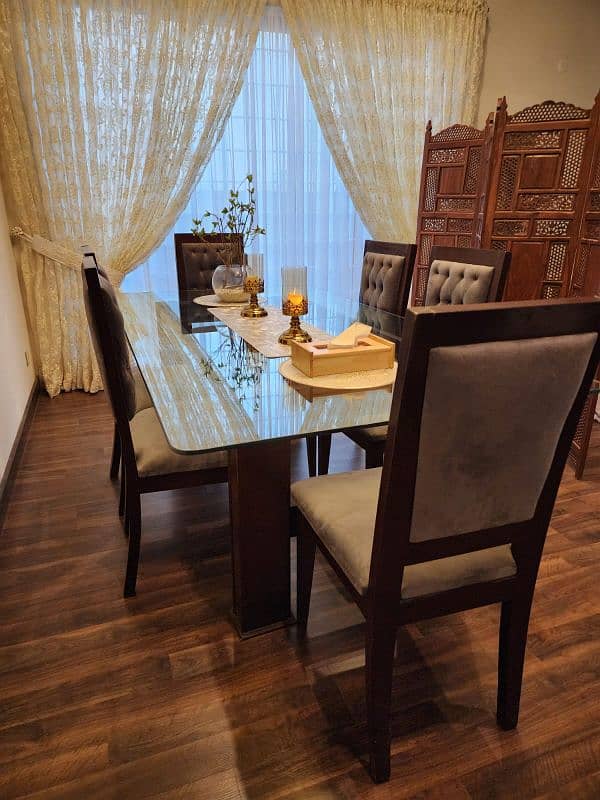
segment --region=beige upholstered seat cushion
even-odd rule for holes
[[[377,505],[382,469],[377,469],[336,474],[312,478],[294,483],[291,488],[293,500],[358,591],[364,594],[368,586],[369,574]],[[507,577],[517,573],[509,544],[483,550],[405,567],[402,585],[402,597],[406,599],[459,587],[465,585]]]
[[[228,460],[226,451],[216,451],[205,454],[195,455],[181,455],[170,448],[154,407],[138,411],[130,422],[130,426],[138,472],[143,477],[179,472],[206,469],[213,469],[227,466]]]

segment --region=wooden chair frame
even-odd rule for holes
[[[377,510],[368,589],[365,595],[359,594],[302,514],[298,513],[298,623],[302,632],[307,625],[315,552],[317,543],[361,610],[366,620],[366,688],[371,776],[377,783],[390,778],[390,711],[393,659],[397,628],[408,623],[501,602],[498,672],[497,721],[502,728],[511,729],[517,726],[528,623],[541,554],[569,447],[600,357],[600,335],[594,347],[585,374],[565,422],[532,519],[521,522],[434,540],[411,542],[409,538],[417,471],[422,408],[426,385],[429,351],[434,347],[596,332],[600,334],[600,302],[580,299],[549,302],[540,301],[408,310],[400,353]],[[403,601],[401,594],[403,566],[510,543],[517,568],[516,575]]]
[[[389,313],[401,316],[405,313],[408,303],[416,253],[416,244],[390,242],[375,240],[365,240],[363,258],[367,253],[371,253],[401,256],[405,258],[396,305],[394,309],[384,309]],[[309,475],[313,476],[317,474],[327,474],[329,463],[332,436],[331,432],[322,434],[314,434],[306,437]]]
[[[443,260],[469,264],[474,264],[495,267],[488,297],[488,303],[501,301],[508,277],[511,260],[511,252],[496,250],[489,250],[474,248],[460,248],[440,246],[434,246],[431,250],[429,269],[435,260]],[[364,435],[363,429],[359,428],[344,432],[365,451],[365,468],[373,468],[382,466],[385,448],[385,440],[375,442]],[[327,468],[322,474],[326,474]]]
[[[116,424],[115,438],[119,438],[124,477],[121,501],[126,507],[126,520],[125,531],[129,539],[128,557],[124,587],[124,597],[135,595],[141,540],[141,494],[224,482],[228,481],[228,471],[226,467],[201,470],[178,472],[148,476],[140,476],[137,467],[125,399],[125,389],[120,371],[113,356],[112,335],[104,307],[104,301],[95,258],[90,254],[85,256],[83,261],[90,311],[103,364],[107,390]]]
[[[189,292],[196,288],[190,284],[183,253],[183,244],[216,244],[228,242],[237,243],[239,250],[239,264],[243,262],[243,240],[240,234],[207,233],[202,240],[191,233],[174,233],[174,239],[180,313],[180,318],[185,332],[192,332],[193,322],[189,317]],[[211,316],[206,314],[206,321],[212,320]],[[198,307],[198,314],[202,315],[202,308]]]

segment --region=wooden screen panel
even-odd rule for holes
[[[482,241],[484,246],[512,251],[512,260],[504,299],[512,300],[559,297],[569,294],[570,281],[578,243],[579,221],[586,188],[594,136],[592,112],[566,103],[548,101],[507,116],[506,102],[502,101],[498,107],[492,156],[491,185]]]
[[[494,116],[490,113],[484,129],[480,130],[464,125],[454,125],[431,135],[431,122],[426,125],[416,239],[417,247],[412,292],[412,305],[423,305],[428,276],[431,249],[434,245],[466,247],[479,246],[482,224],[482,202],[487,186],[489,160],[493,135]]]
[[[572,272],[569,294],[576,296],[595,296],[600,297],[600,92],[596,98],[595,104],[592,112],[592,121],[593,147],[585,196],[583,204],[579,229],[579,239]]]

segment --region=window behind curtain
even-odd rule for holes
[[[265,253],[265,293],[275,297],[280,291],[280,270],[283,265],[307,265],[311,270],[309,292],[322,303],[329,296],[357,297],[364,240],[369,237],[339,176],[321,133],[287,29],[281,7],[267,7],[245,81],[223,136],[181,216],[170,234],[149,259],[125,278],[122,287],[125,291],[150,290],[163,297],[174,297],[177,292],[173,232],[190,232],[193,217],[201,217],[206,209],[220,211],[231,188],[238,186],[249,172],[253,173],[257,208],[256,222],[267,229],[267,235],[256,240],[250,251]]]

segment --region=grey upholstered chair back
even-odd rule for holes
[[[114,289],[103,270],[97,267],[92,256],[86,256],[82,270],[84,302],[92,341],[103,379],[105,389],[109,396],[115,417],[123,410],[129,420],[133,418],[136,410],[135,381],[132,373],[123,318]],[[86,270],[93,270],[95,274],[91,287],[86,276]]]
[[[462,304],[488,303],[490,290],[494,274],[494,267],[474,264],[469,264],[440,260],[434,260],[431,265],[426,291],[425,306],[448,304],[456,305]]]
[[[398,300],[404,278],[405,260],[404,256],[372,252],[365,252],[363,262],[360,292],[360,303],[375,309],[392,313],[397,313]]]
[[[199,241],[192,243],[184,241],[181,245],[183,260],[186,276],[186,288],[197,290],[199,294],[212,294],[212,279],[215,268],[224,263],[237,263],[241,258],[237,244],[226,242],[208,242]]]
[[[533,516],[552,461],[563,426],[579,389],[597,338],[595,332],[432,348],[429,355],[422,413],[413,511],[410,540],[414,542],[440,538],[530,520]]]

